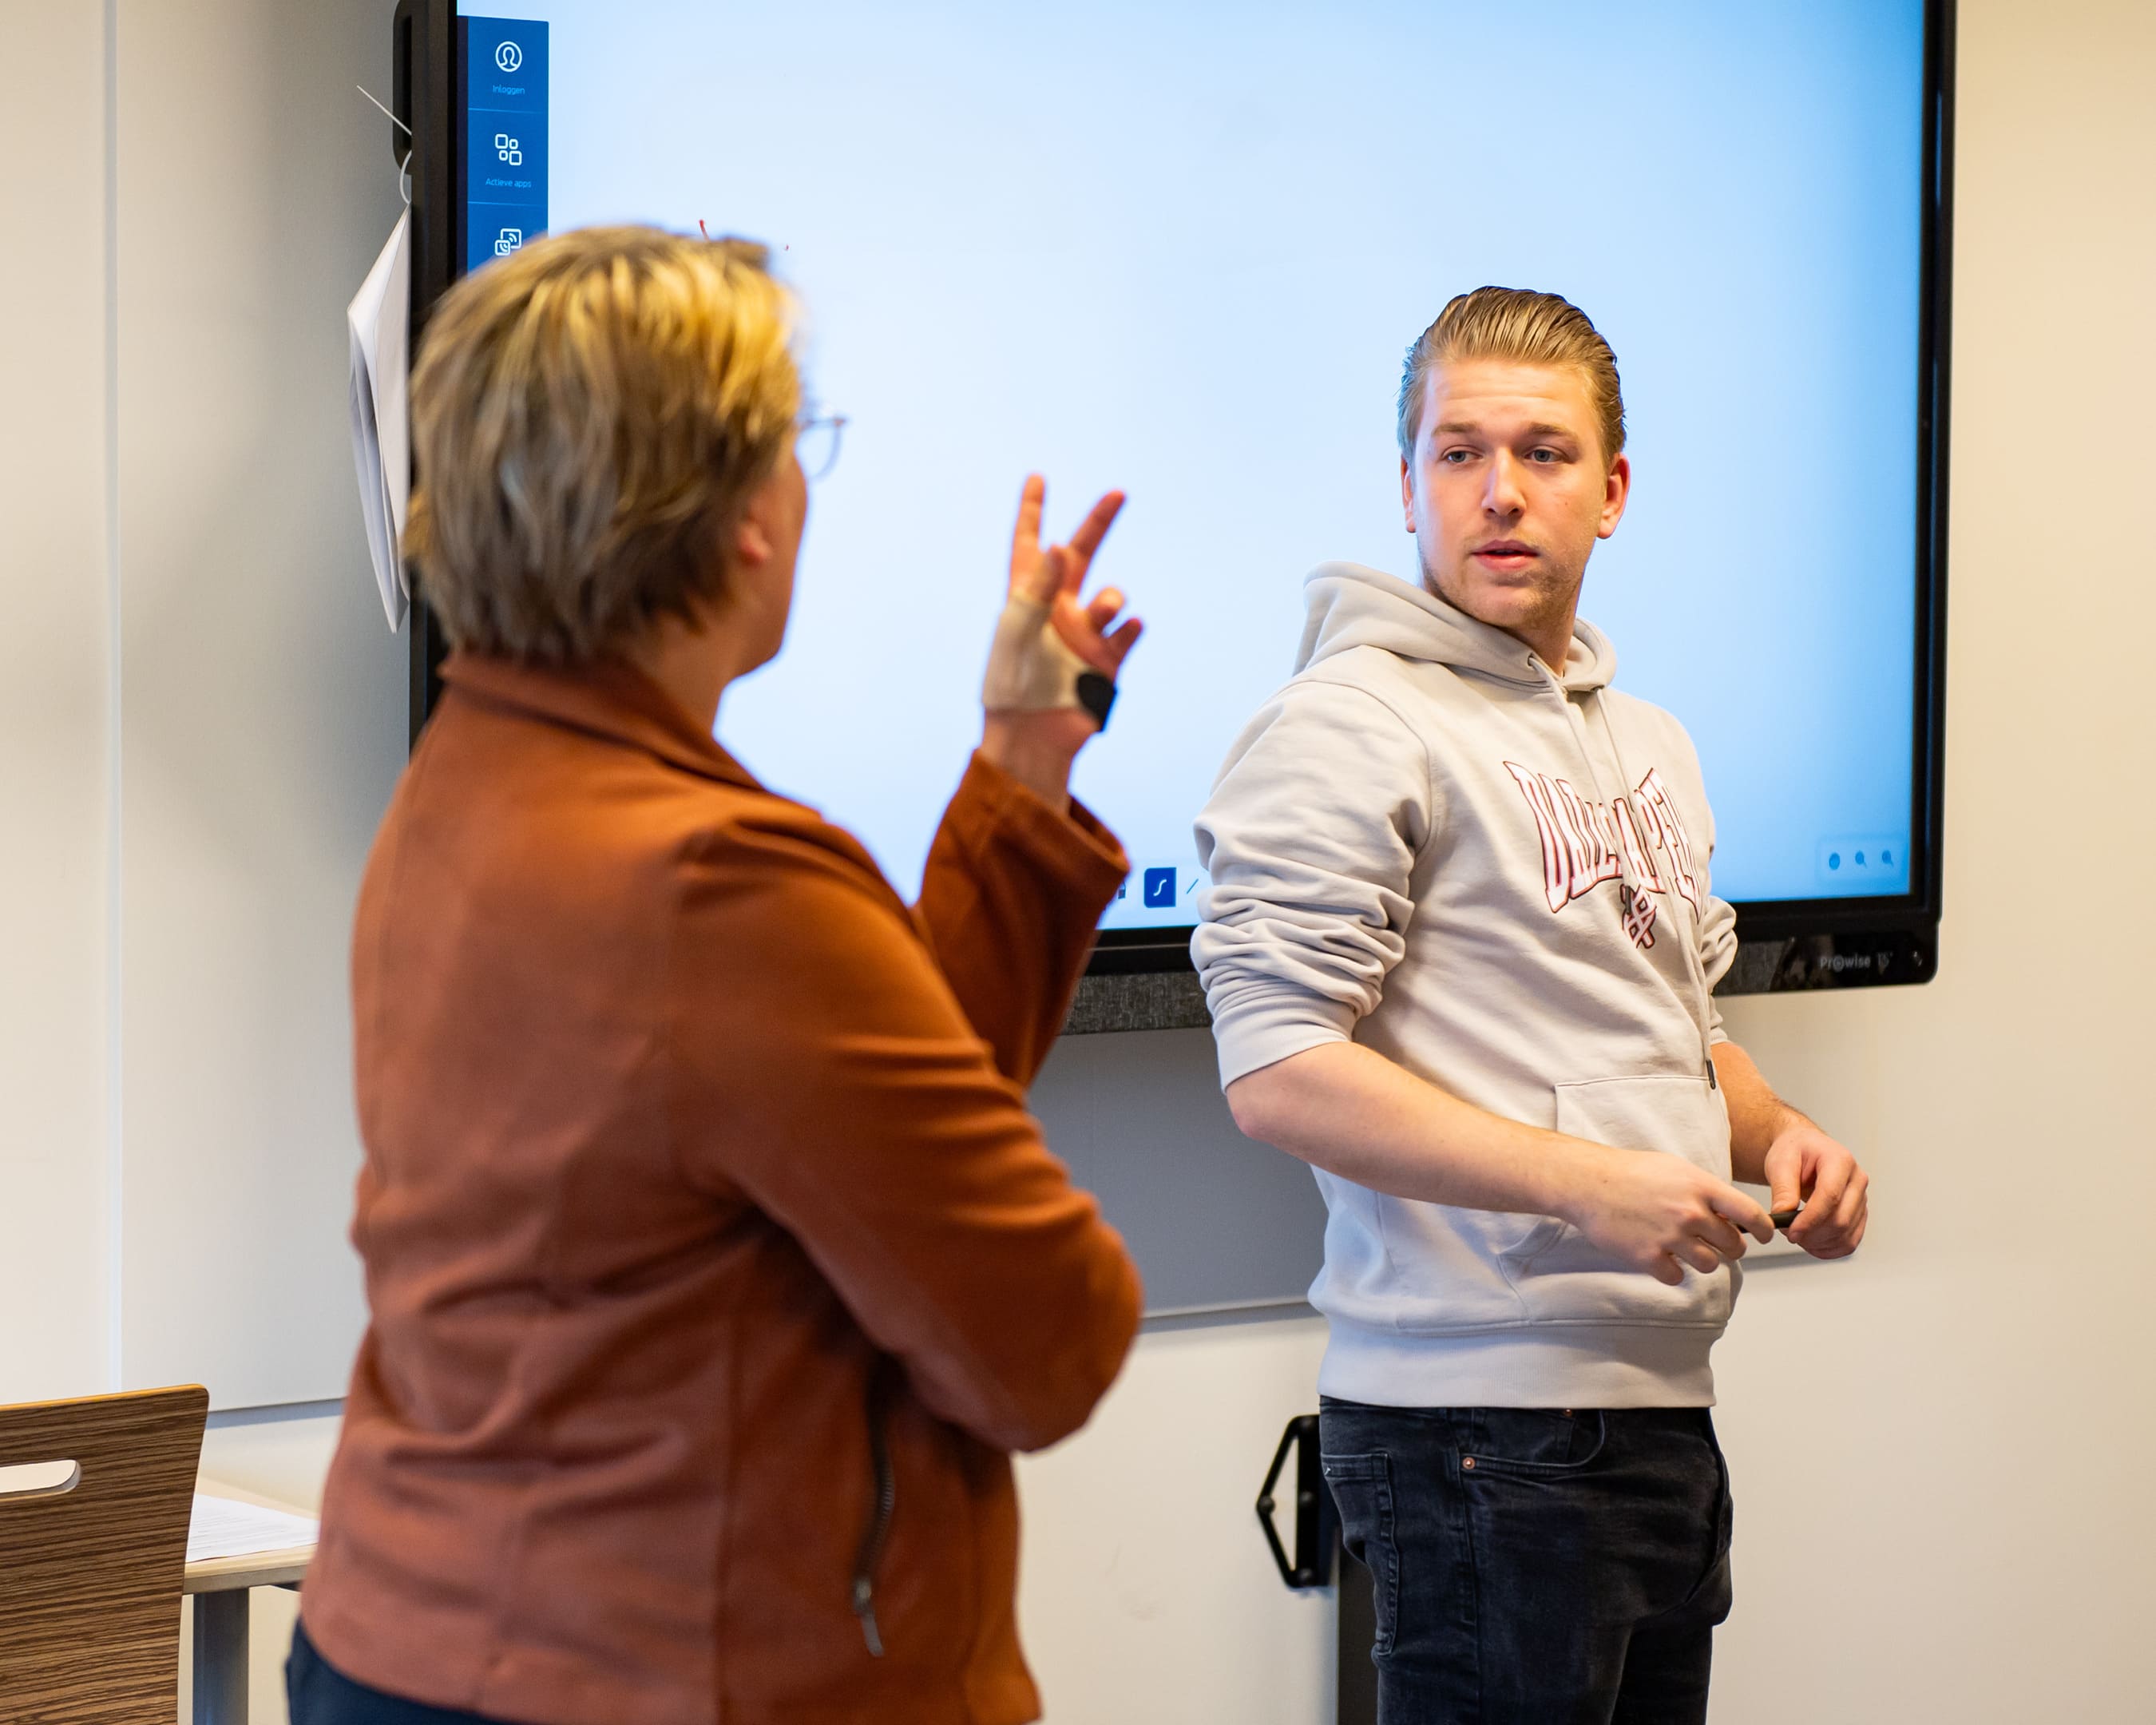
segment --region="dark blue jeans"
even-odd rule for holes
[[[1369,1568],[1374,1594],[1380,1725],[1699,1725],[1707,1717],[1712,1629],[1729,1614],[1732,1513],[1726,1467],[1707,1409],[1388,1409],[1325,1399],[1320,1415],[1323,1468],[1340,1512],[1344,1545]]]
[[[345,1676],[321,1657],[305,1633],[303,1620],[295,1629],[285,1674],[290,1725],[500,1725],[474,1714],[436,1707],[388,1695]]]

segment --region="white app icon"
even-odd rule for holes
[[[499,131],[493,139],[499,161],[513,166],[521,165],[523,160],[520,139]]]
[[[501,228],[494,244],[494,254],[498,257],[506,256],[521,249],[524,242],[524,231],[518,228],[506,227]]]
[[[521,48],[513,41],[504,41],[498,48],[495,58],[498,69],[506,73],[514,73],[521,68],[523,58]]]

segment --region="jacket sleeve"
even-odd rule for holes
[[[1012,1080],[999,1073],[896,898],[856,854],[777,819],[763,829],[735,829],[685,865],[677,937],[670,944],[670,1115],[684,1173],[704,1190],[752,1203],[796,1238],[876,1347],[901,1360],[919,1398],[933,1413],[1002,1449],[1035,1449],[1075,1430],[1115,1378],[1141,1312],[1138,1277],[1118,1238],[1046,1147]]]
[[[1401,958],[1413,909],[1409,876],[1435,820],[1429,759],[1421,742],[1381,699],[1356,686],[1310,679],[1289,684],[1256,716],[1239,739],[1195,827],[1199,860],[1210,875],[1192,949],[1213,1018],[1223,1084],[1321,1044],[1352,1040],[1355,1024],[1379,1003],[1385,978]]]
[[[927,860],[915,920],[968,1021],[993,1049],[997,1069],[1023,1087],[1029,1087],[1058,1035],[1094,941],[1098,919],[1128,872],[1128,861],[1115,837],[1074,799],[1068,817],[1053,809],[1023,785],[977,752],[943,817]]]

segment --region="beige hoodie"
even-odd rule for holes
[[[1722,1032],[1710,993],[1735,955],[1734,913],[1708,891],[1714,829],[1692,745],[1673,716],[1609,687],[1615,656],[1600,632],[1581,622],[1561,676],[1515,639],[1395,578],[1353,564],[1326,564],[1312,573],[1297,674],[1255,716],[1236,741],[1196,829],[1199,857],[1212,878],[1192,947],[1214,1016],[1223,1083],[1326,1041],[1357,1040],[1465,1100],[1508,1117],[1625,1148],[1677,1154],[1722,1178],[1730,1173],[1727,1117],[1707,1053]],[[1681,1406],[1712,1403],[1709,1351],[1727,1322],[1742,1275],[1733,1266],[1671,1287],[1617,1265],[1561,1221],[1399,1199],[1320,1172],[1329,1213],[1325,1264],[1311,1294],[1332,1328],[1320,1390],[1347,1399],[1402,1406]]]

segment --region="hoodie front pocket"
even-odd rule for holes
[[[1673,1287],[1611,1259],[1570,1224],[1550,1219],[1502,1259],[1507,1276],[1535,1322],[1630,1322],[1718,1325],[1727,1322],[1734,1300],[1736,1277],[1729,1266],[1706,1274],[1686,1269],[1682,1284]],[[1720,1179],[1730,1174],[1729,1124],[1722,1095],[1702,1077],[1667,1074],[1579,1081],[1555,1086],[1557,1131],[1635,1153],[1671,1153]]]
[[[1468,1332],[1521,1324],[1530,1317],[1504,1270],[1507,1259],[1543,1232],[1541,1218],[1440,1205],[1378,1195],[1373,1207],[1383,1243],[1383,1279],[1376,1292],[1394,1328],[1406,1334],[1429,1335]],[[1333,1273],[1329,1235],[1327,1274]]]

